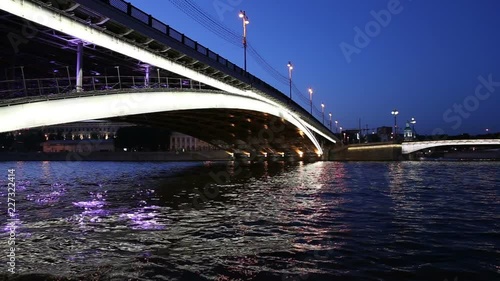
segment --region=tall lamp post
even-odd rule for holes
[[[291,62],[289,61],[287,65],[288,66],[289,74],[289,92],[290,102],[292,99],[292,74],[293,66]]]
[[[247,70],[247,38],[246,40],[247,33],[247,29],[246,27],[249,23],[248,17],[246,15],[245,11],[240,11],[239,16],[242,20],[243,24],[243,38],[244,56],[244,67],[245,73]]]
[[[312,98],[313,92],[312,88],[310,88],[308,89],[310,100],[310,112],[312,116]]]
[[[410,121],[410,122],[412,125],[413,138],[415,139],[416,138],[415,127],[416,121],[414,117],[412,117]]]
[[[397,116],[399,113],[397,109],[393,109],[395,110],[391,111],[391,114],[394,115],[394,128],[393,137],[394,135],[393,139],[396,140],[397,136]]]
[[[321,103],[322,111],[322,122],[324,126],[325,117],[324,112],[325,104],[323,103]]]
[[[335,120],[336,128],[336,133],[338,133],[338,122],[339,121]]]
[[[117,70],[118,77],[118,81],[120,89],[122,89],[121,81],[120,70],[120,66],[114,66]]]
[[[332,114],[333,113],[329,112],[329,126],[331,132],[332,130]]]

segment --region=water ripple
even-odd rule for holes
[[[499,251],[500,236],[499,163],[434,162],[352,163],[323,162],[291,165],[278,164],[239,168],[221,163],[74,163],[70,170],[61,162],[0,162],[0,169],[15,168],[17,173],[18,225],[16,241],[19,279],[0,275],[1,280],[303,280],[500,280]],[[228,181],[218,184],[213,175],[227,174]],[[6,224],[0,234],[0,239],[7,239],[10,230]],[[0,191],[0,198],[6,198],[6,189]],[[0,206],[6,208],[5,199]]]

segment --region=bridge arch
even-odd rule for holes
[[[87,93],[79,96],[62,96],[58,99],[16,104],[8,106],[0,107],[0,132],[5,132],[72,122],[95,119],[127,118],[136,121],[143,116],[147,118],[156,114],[182,112],[219,112],[216,117],[221,119],[220,111],[247,112],[249,116],[259,117],[269,115],[293,125],[295,132],[289,132],[289,136],[295,134],[308,139],[317,154],[324,154],[319,142],[304,120],[281,106],[259,99],[220,91],[196,90],[172,90],[148,89],[148,91],[114,92]],[[253,131],[253,137],[259,134],[255,131],[260,125],[245,125],[249,131]],[[238,126],[243,124],[234,124],[229,120],[218,120],[219,124],[224,124],[228,126]],[[204,134],[200,132],[196,137],[203,139]],[[253,117],[247,119],[251,122]],[[290,131],[291,126],[286,129]],[[146,119],[144,123],[149,123]]]

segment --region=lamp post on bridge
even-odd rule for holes
[[[325,117],[324,112],[325,104],[323,103],[321,103],[322,111],[322,122],[324,126]]]
[[[393,139],[396,140],[397,132],[397,116],[399,113],[397,109],[393,109],[395,110],[391,111],[391,114],[394,115],[394,126]]]
[[[410,121],[410,122],[412,125],[413,138],[416,139],[416,135],[415,128],[416,121],[414,117],[412,117]]]
[[[244,67],[245,73],[247,70],[247,38],[246,40],[247,34],[247,27],[246,27],[249,23],[248,17],[246,15],[245,11],[240,10],[239,16],[242,20],[243,24],[243,38],[244,56]]]
[[[290,103],[292,100],[292,74],[293,66],[291,62],[289,61],[287,65],[288,66],[289,74],[289,93]]]
[[[329,112],[329,126],[331,132],[332,130],[332,114],[333,113]]]
[[[336,133],[338,133],[338,122],[339,121],[335,120],[336,128]]]
[[[312,88],[310,88],[308,89],[310,100],[310,112],[312,116],[312,106],[313,108],[312,99],[313,92]]]
[[[120,89],[122,89],[121,81],[120,72],[120,68],[119,66],[115,66],[115,67],[117,70],[118,77],[118,81]]]

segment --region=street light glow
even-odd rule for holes
[[[413,138],[416,138],[416,134],[415,129],[416,120],[413,116],[410,121],[410,122],[412,125],[412,132]]]
[[[244,67],[245,73],[247,70],[247,38],[246,40],[247,34],[247,30],[246,25],[249,24],[249,21],[247,16],[246,15],[245,11],[240,10],[239,16],[242,20],[243,24],[243,38],[244,56]]]
[[[310,88],[308,89],[310,100],[310,113],[312,116],[312,98],[313,92],[312,88]]]
[[[290,103],[292,100],[292,74],[293,66],[290,60],[287,65],[289,70],[289,93]]]
[[[397,116],[399,113],[400,112],[396,109],[395,109],[391,111],[391,114],[394,115],[394,127],[393,136],[394,140],[396,140],[397,134]]]

